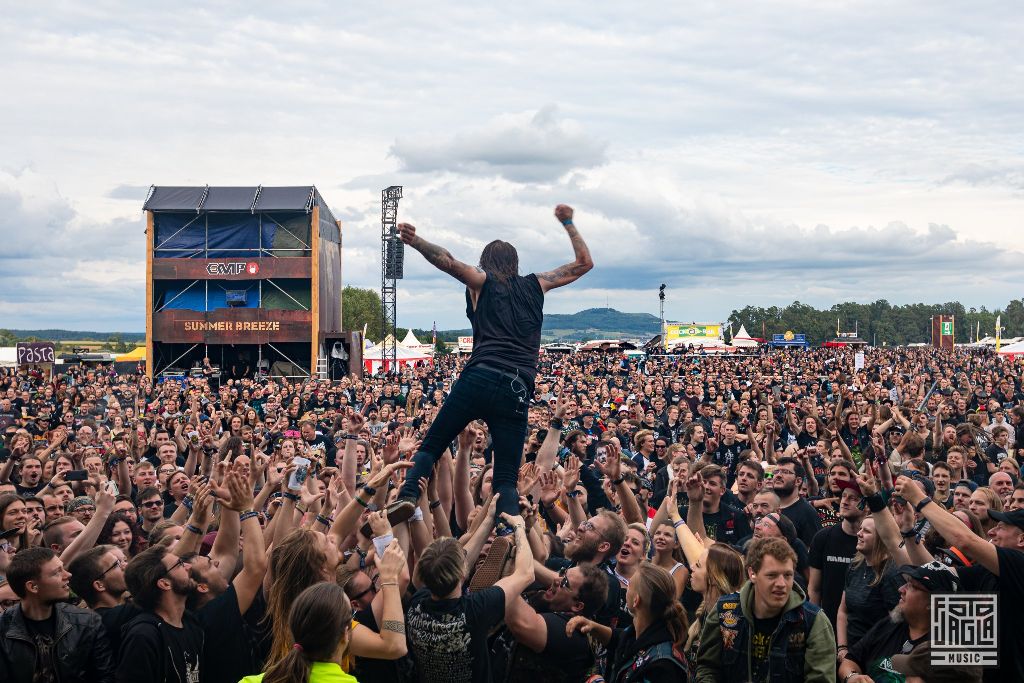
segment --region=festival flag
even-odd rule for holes
[[[433,322],[432,335],[432,343],[435,347],[436,346],[437,338],[436,321]]]
[[[998,354],[1001,344],[1001,315],[998,315],[995,325],[996,339],[996,350]]]

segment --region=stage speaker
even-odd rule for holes
[[[389,279],[402,279],[404,274],[404,243],[397,237],[390,237],[386,243],[385,268],[385,277]]]

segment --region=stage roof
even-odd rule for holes
[[[151,187],[143,209],[155,211],[246,211],[250,212],[289,211],[310,211],[314,205],[320,206],[321,211],[328,210],[326,203],[314,186],[267,187],[263,186],[242,187],[180,186],[155,186]]]

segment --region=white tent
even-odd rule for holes
[[[750,336],[742,323],[736,335],[732,337],[730,344],[734,347],[741,348],[753,348],[759,346],[759,342]]]
[[[367,339],[364,344],[363,361],[365,370],[371,374],[378,372],[383,366],[387,372],[392,370],[390,366],[390,359],[386,364],[382,356],[385,342],[393,342],[393,337],[389,334],[381,345],[375,345]],[[395,346],[397,366],[396,371],[406,366],[422,361],[429,363],[432,357],[428,351],[429,347],[422,345],[418,348],[410,348],[401,343]]]
[[[1013,360],[1014,360],[1019,356],[1024,356],[1024,341],[1019,341],[1001,347],[999,353],[1000,356],[1006,356]]]
[[[6,368],[11,367],[17,367],[17,348],[13,346],[11,347],[0,347],[0,367]]]
[[[402,346],[413,348],[412,347],[420,346],[421,344],[414,334],[411,328],[410,328],[401,343]]]

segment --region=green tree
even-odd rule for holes
[[[435,355],[441,356],[449,354],[446,344],[440,337],[435,341],[434,350]]]
[[[366,335],[371,341],[378,342],[382,339],[382,303],[379,293],[373,290],[347,286],[343,289],[342,297],[343,329],[349,331],[362,330],[365,324],[367,330]]]

